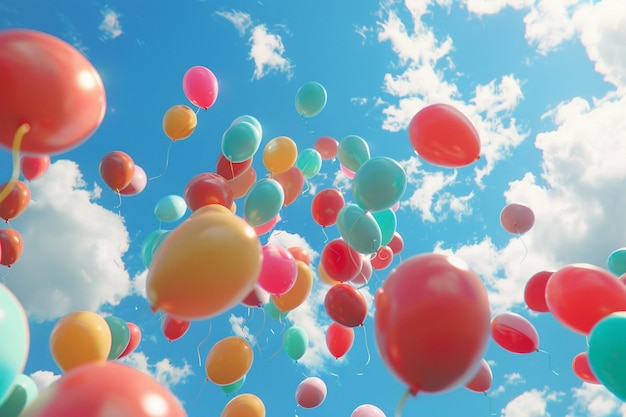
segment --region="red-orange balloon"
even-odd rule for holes
[[[362,255],[354,250],[342,239],[334,239],[326,244],[322,251],[319,264],[323,265],[324,270],[331,279],[342,282],[349,281],[356,277],[362,267]]]
[[[31,156],[26,155],[21,157],[20,162],[20,166],[22,174],[29,182],[43,175],[48,168],[50,164],[50,159],[49,155]]]
[[[352,327],[347,327],[334,322],[328,326],[326,333],[326,344],[328,349],[332,356],[338,359],[344,356],[352,347],[354,339],[354,331]]]
[[[119,151],[113,151],[103,157],[100,163],[100,175],[107,185],[113,190],[118,192],[128,186],[133,178],[135,167],[133,159],[126,153]]]
[[[139,327],[135,324],[131,322],[127,322],[128,328],[129,328],[130,336],[128,344],[125,349],[118,357],[119,358],[125,357],[134,351],[138,346],[141,341],[141,331]]]
[[[495,316],[491,323],[491,334],[494,341],[503,348],[513,353],[523,354],[538,351],[539,337],[537,331],[531,323],[525,318],[518,314],[510,312],[504,312]]]
[[[329,136],[322,136],[316,140],[314,145],[314,149],[318,151],[324,160],[328,160],[332,159],[336,157],[339,144],[337,140]]]
[[[251,187],[256,181],[257,177],[255,169],[252,166],[238,176],[232,179],[227,181],[231,188],[233,192],[233,198],[237,199],[242,197],[246,195],[248,191]]]
[[[493,378],[492,371],[488,363],[485,359],[482,359],[480,366],[471,380],[464,385],[466,389],[476,392],[483,393],[487,392],[490,388],[492,384]]]
[[[312,259],[311,255],[308,250],[305,249],[301,247],[291,247],[287,250],[292,253],[292,254],[296,260],[300,260],[308,265],[310,265]]]
[[[378,248],[378,249],[374,258],[371,259],[371,265],[373,269],[377,270],[381,270],[389,267],[393,259],[393,253],[392,249],[388,246],[382,246]]]
[[[14,218],[20,215],[26,208],[30,202],[31,195],[29,187],[23,182],[18,180],[13,182],[10,181],[0,185],[0,191],[4,190],[5,187],[11,187],[11,191],[9,193],[0,203],[0,217],[6,221]]]
[[[283,189],[284,193],[284,206],[287,206],[291,204],[299,197],[302,192],[305,180],[304,176],[299,168],[295,166],[293,166],[282,173],[274,174],[270,177],[277,181]]]
[[[1,249],[0,258],[0,264],[11,267],[21,256],[23,248],[23,241],[20,233],[14,229],[0,229],[0,245]]]
[[[197,175],[190,180],[187,185],[184,192],[184,198],[190,210],[194,211],[201,207],[213,204],[217,204],[229,208],[233,205],[233,193],[232,189],[224,177],[215,173],[206,172]]]
[[[392,250],[394,255],[401,253],[404,248],[404,242],[402,237],[398,232],[394,232],[393,236],[391,240],[388,244],[388,245]]]
[[[325,189],[317,193],[313,199],[311,206],[311,214],[316,223],[317,223],[323,227],[327,227],[335,224],[336,222],[339,211],[344,207],[345,203],[344,197],[340,191],[334,188],[331,188]]]
[[[232,162],[227,159],[221,152],[216,165],[216,173],[223,177],[227,180],[231,180],[239,176],[251,166],[254,158],[249,158],[248,160],[241,162]]]
[[[354,327],[363,325],[367,315],[367,304],[363,295],[354,287],[345,283],[339,283],[330,288],[326,295],[324,303],[326,310],[332,320],[346,327]]]
[[[8,149],[12,149],[14,133],[22,123],[30,124],[30,130],[24,137],[19,149],[24,153],[52,154],[66,151],[77,146],[86,140],[98,128],[104,117],[106,106],[105,90],[101,79],[96,70],[80,51],[64,41],[45,33],[27,29],[13,29],[0,32],[0,91],[0,145]]]
[[[186,320],[178,319],[166,315],[166,316],[162,324],[162,331],[165,337],[171,342],[179,339],[184,336],[187,332],[190,326],[190,321]]]
[[[575,356],[572,362],[572,368],[574,372],[582,381],[593,384],[601,384],[600,382],[594,374],[590,366],[588,359],[587,352],[581,352]]]
[[[547,283],[554,271],[552,270],[548,270],[546,271],[541,271],[533,275],[526,283],[524,293],[524,299],[527,306],[530,310],[537,312],[550,312],[546,300],[546,295],[545,295]]]
[[[297,273],[295,281],[292,287],[284,293],[279,296],[271,295],[271,298],[275,306],[282,312],[287,312],[296,308],[302,304],[307,298],[311,292],[313,280],[311,271],[308,265],[301,261],[296,261],[297,267]]]

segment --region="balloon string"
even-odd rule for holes
[[[395,412],[395,417],[401,417],[402,415],[402,410],[406,402],[410,395],[410,391],[411,390],[407,389],[399,401]]]
[[[489,411],[490,415],[495,415],[497,414],[493,412],[492,404],[492,400],[490,396],[489,396],[486,391],[484,394],[488,399],[489,403]]]
[[[121,194],[119,190],[115,190],[117,194],[118,198],[118,204],[115,206],[113,207],[116,209],[120,207],[121,207],[122,203],[122,199]],[[118,213],[120,216],[121,218],[121,213]]]
[[[363,329],[364,339],[366,352],[367,354],[367,360],[365,364],[357,371],[357,375],[363,375],[363,369],[369,365],[371,358],[370,350],[369,349],[367,337],[366,328],[364,325],[360,325]]]
[[[260,328],[254,336],[256,343],[260,353],[261,353],[261,348],[259,342],[258,344],[259,337],[266,323],[266,316],[265,309],[262,309],[263,315],[262,323]]]
[[[247,309],[247,317],[242,324],[242,328],[246,326],[249,322],[251,320],[252,314],[252,310],[249,306]]]
[[[339,375],[335,373],[331,373],[333,372],[329,373],[330,375],[335,377],[335,384],[338,384],[340,379]]]
[[[308,180],[305,180],[305,183],[306,187],[301,193],[302,196],[306,194],[310,189],[310,184]]]
[[[282,349],[283,351],[283,346],[282,346],[268,358],[268,360],[272,360],[277,354],[278,356],[278,352],[279,354]]]
[[[525,250],[525,251],[524,255],[520,261],[520,265],[524,261],[528,254],[528,248],[524,241],[522,236],[517,227],[516,227],[519,240],[520,240]]]
[[[323,227],[322,230],[323,233],[325,238],[324,243],[327,243],[329,239],[329,238],[325,230],[325,227]]]
[[[212,321],[209,321],[209,330],[207,334],[203,340],[198,344],[196,349],[198,358],[199,367],[202,367],[202,363],[200,353],[200,347],[209,337],[211,333],[212,329]]]
[[[314,135],[315,133],[315,131],[310,128],[308,119],[303,116],[301,116],[302,119],[305,123],[305,127],[307,131],[307,133]]]
[[[170,151],[173,143],[175,142],[170,140],[166,154],[165,168],[164,169],[161,173],[156,176],[152,177],[148,179],[150,181],[159,178],[165,174],[167,172],[169,164]]]
[[[24,123],[19,126],[14,135],[12,147],[12,164],[13,164],[11,177],[10,179],[0,192],[0,203],[5,200],[5,199],[13,189],[19,177],[20,171],[20,161],[19,163],[21,145],[23,138],[30,130],[30,124]]]
[[[552,367],[551,359],[551,355],[549,352],[539,349],[536,351],[547,355],[548,357],[548,362],[550,370],[557,376],[559,376],[558,372],[555,371]]]

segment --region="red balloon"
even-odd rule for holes
[[[537,312],[549,312],[545,294],[547,283],[555,270],[547,270],[545,271],[541,271],[535,274],[527,281],[524,292],[524,299],[527,306],[530,310]]]
[[[135,165],[133,159],[126,153],[119,151],[113,151],[104,156],[101,161],[99,168],[101,177],[111,189],[118,192],[129,185],[134,175]]]
[[[0,254],[0,264],[10,267],[13,264],[21,257],[23,246],[21,234],[14,229],[0,229],[0,246],[2,250]]]
[[[575,356],[572,362],[572,368],[575,374],[583,381],[587,383],[596,384],[601,384],[600,382],[594,374],[590,366],[588,359],[587,352],[582,352]]]
[[[171,342],[180,338],[186,334],[190,326],[190,321],[178,319],[166,315],[164,320],[162,324],[162,330],[165,337]]]
[[[287,251],[291,252],[295,259],[303,262],[309,266],[312,260],[312,257],[308,250],[305,249],[301,247],[290,247]]]
[[[354,327],[362,325],[366,318],[368,309],[366,301],[363,295],[354,287],[345,283],[340,283],[331,287],[326,294],[324,303],[325,308],[331,319],[337,323],[347,327]]]
[[[221,152],[216,165],[216,173],[222,176],[227,180],[233,179],[237,177],[247,170],[252,164],[254,158],[249,158],[248,160],[241,162],[232,162],[227,159]]]
[[[394,232],[394,234],[391,240],[388,244],[388,245],[392,250],[394,255],[401,253],[404,248],[404,243],[403,239],[399,233],[398,232]]]
[[[139,165],[135,165],[133,176],[129,184],[118,192],[122,195],[129,196],[137,195],[142,192],[145,188],[147,184],[147,176],[144,170]]]
[[[423,159],[432,164],[444,167],[460,167],[468,165],[479,159],[480,155],[480,138],[472,122],[462,113],[453,106],[446,104],[434,104],[425,107],[413,116],[409,126],[409,137],[412,147]]]
[[[468,379],[482,358],[489,339],[490,321],[490,311],[487,292],[480,279],[463,261],[455,257],[441,254],[421,254],[406,260],[393,270],[375,295],[375,318],[376,340],[383,361],[394,374],[409,387],[410,392],[414,395],[418,392],[438,392],[456,387]]]
[[[626,286],[608,271],[594,265],[584,264],[574,264],[562,268],[553,273],[546,286],[546,300],[550,311],[559,322],[573,331],[587,335],[598,321],[610,314],[619,311],[626,311]]]
[[[510,203],[501,211],[500,220],[502,227],[510,233],[519,235],[525,233],[531,229],[534,224],[535,218],[533,211],[526,205],[515,203]]]
[[[362,267],[363,262],[361,254],[357,252],[352,248],[342,239],[334,239],[326,244],[322,251],[320,261],[326,274],[334,280],[341,282],[349,281],[356,277]]]
[[[294,202],[300,195],[304,186],[305,179],[301,170],[297,166],[292,166],[287,170],[277,174],[273,174],[272,178],[280,184],[284,192],[284,206],[288,206]]]
[[[378,248],[378,249],[374,258],[371,259],[371,264],[373,269],[377,270],[381,270],[389,267],[393,259],[393,253],[392,249],[388,246],[382,246]]]
[[[320,405],[325,400],[327,393],[327,388],[323,380],[317,377],[308,377],[298,385],[295,395],[297,403],[302,407],[308,409],[314,408]]]
[[[20,160],[20,166],[22,174],[25,178],[29,181],[36,179],[45,173],[48,168],[50,164],[50,159],[49,155],[41,155],[39,156],[22,156]]]
[[[23,138],[19,150],[24,153],[51,154],[67,151],[83,142],[98,128],[104,117],[106,106],[105,90],[101,78],[90,62],[73,46],[51,35],[33,30],[18,29],[0,31],[0,78],[1,82],[0,109],[0,145],[8,149],[12,148],[13,136],[20,125],[27,123],[31,128]]]
[[[315,195],[312,202],[311,209],[312,217],[317,223],[323,227],[327,227],[335,224],[336,222],[339,211],[344,207],[345,203],[344,197],[340,191],[332,188],[322,190]]]
[[[531,323],[525,318],[518,314],[510,312],[503,312],[494,317],[491,323],[491,334],[494,341],[503,348],[513,353],[518,353],[522,354],[534,352],[538,351],[539,337],[537,331]]]
[[[368,255],[362,255],[362,267],[356,277],[349,281],[356,285],[363,285],[367,283],[371,277],[373,270],[371,260]]]
[[[141,331],[139,327],[135,324],[131,322],[126,322],[129,329],[130,335],[128,344],[122,353],[118,357],[118,359],[126,356],[133,352],[138,346],[141,340]]]
[[[344,356],[352,347],[354,339],[354,331],[352,327],[347,327],[333,321],[329,326],[326,332],[326,344],[328,349],[332,356],[338,359]]]
[[[263,305],[269,302],[270,296],[268,292],[267,292],[259,286],[255,285],[254,289],[243,299],[241,303],[246,306],[251,307],[258,308],[262,308]]]
[[[329,136],[322,136],[316,140],[313,148],[319,152],[323,160],[330,160],[336,157],[339,144],[337,140]]]
[[[205,172],[197,175],[190,180],[187,185],[184,192],[184,198],[190,210],[194,211],[201,207],[213,204],[218,204],[230,209],[233,202],[233,193],[232,189],[223,176],[214,173]]]
[[[464,385],[466,389],[476,392],[482,393],[486,393],[491,387],[493,378],[492,371],[488,363],[485,359],[482,359],[480,366],[471,380]]]
[[[18,180],[13,182],[10,181],[0,185],[0,191],[4,190],[8,186],[12,187],[8,194],[4,199],[0,201],[0,217],[6,221],[8,221],[20,215],[26,208],[30,202],[31,197],[30,188],[23,182]]]

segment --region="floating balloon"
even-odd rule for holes
[[[537,312],[549,312],[549,310],[546,299],[546,289],[547,283],[554,271],[552,270],[545,271],[541,271],[533,275],[526,283],[524,293],[524,299],[527,306],[530,310]]]
[[[232,384],[225,385],[221,386],[220,387],[223,393],[227,394],[231,394],[236,392],[244,385],[246,378],[245,374],[241,379]]]
[[[360,286],[368,283],[370,279],[373,272],[373,268],[370,257],[365,254],[362,258],[362,265],[361,269],[357,275],[350,282],[355,285]]]
[[[155,241],[161,236],[168,233],[168,231],[159,229],[160,230],[155,230],[148,234],[144,239],[141,246],[141,255],[142,261],[145,267],[148,268],[152,260],[152,255],[154,250]]]
[[[601,384],[592,372],[588,359],[587,352],[581,352],[575,356],[572,362],[572,368],[574,373],[584,382],[592,384]]]
[[[262,135],[263,131],[262,126],[258,120],[258,119],[253,116],[249,115],[242,115],[238,117],[231,123],[231,126],[236,124],[240,122],[246,122],[252,124],[256,129],[258,133],[258,137],[262,139]]]
[[[314,147],[320,154],[323,160],[331,160],[335,158],[337,154],[337,150],[339,144],[337,140],[329,136],[322,136],[315,141]]]
[[[343,174],[349,179],[353,179],[355,175],[355,172],[347,168],[342,164],[340,162],[340,169]]]
[[[469,165],[480,158],[480,138],[472,122],[462,113],[453,106],[446,104],[434,104],[425,107],[415,114],[409,125],[409,137],[411,145],[420,157],[431,164],[444,167],[461,167]]]
[[[607,266],[609,271],[610,271],[618,277],[626,273],[626,248],[621,248],[612,252],[609,256],[607,262]]]
[[[251,123],[242,121],[230,126],[223,135],[221,147],[222,153],[229,161],[236,163],[243,162],[253,157],[260,145],[261,137],[258,128]]]
[[[292,326],[286,330],[283,336],[283,347],[288,356],[295,361],[299,360],[305,353],[307,349],[309,340],[307,334],[304,329],[296,326]]]
[[[297,267],[297,273],[294,284],[285,292],[279,295],[272,295],[271,298],[278,309],[283,312],[287,312],[296,308],[302,304],[308,297],[311,292],[313,281],[312,273],[308,265],[301,261],[296,261]]]
[[[370,153],[369,146],[365,140],[361,137],[356,135],[350,135],[343,138],[339,143],[337,153],[338,158],[342,166],[343,166],[352,172],[356,172],[364,162],[370,159]]]
[[[254,289],[250,291],[250,293],[243,299],[241,303],[246,306],[260,308],[270,300],[270,296],[268,292],[263,289],[258,285],[255,285]]]
[[[464,385],[468,390],[481,393],[486,393],[491,387],[493,378],[492,371],[488,363],[485,359],[482,359],[480,366],[473,377]]]
[[[91,136],[100,125],[104,117],[106,106],[105,90],[101,79],[97,71],[81,52],[63,40],[42,32],[24,29],[11,29],[0,32],[0,48],[3,52],[0,61],[3,83],[0,104],[0,145],[8,149],[12,149],[14,135],[21,124],[27,123],[29,128],[20,145],[19,150],[25,153],[44,154],[54,154],[67,151],[81,144]]]
[[[352,347],[354,339],[354,331],[352,327],[346,327],[333,321],[326,330],[326,343],[328,350],[332,356],[338,359],[344,356]]]
[[[371,404],[362,404],[353,410],[351,417],[386,417],[383,411],[377,407]]]
[[[334,188],[328,188],[330,189],[325,189],[318,192],[313,199],[311,206],[311,213],[314,220],[323,227],[333,226],[336,222],[338,213],[345,206],[345,201],[342,193],[338,190]]]
[[[0,416],[7,417],[18,417],[27,405],[37,397],[38,393],[37,387],[32,379],[28,376],[24,374],[19,374],[14,380],[10,390],[4,401],[0,401]]]
[[[266,414],[265,407],[261,399],[253,394],[245,393],[237,396],[227,403],[222,412],[220,417],[265,417]]]
[[[4,341],[10,341],[10,343],[0,343],[0,405],[9,393],[13,382],[17,376],[23,372],[29,352],[30,344],[30,335],[29,326],[25,311],[19,301],[11,291],[4,285],[0,283],[0,331]]]
[[[250,167],[240,175],[232,179],[227,181],[228,184],[232,190],[233,194],[233,198],[240,198],[246,195],[249,190],[256,181],[257,177],[255,169],[252,167]]]
[[[501,211],[500,218],[501,226],[510,233],[518,235],[523,234],[530,230],[534,224],[535,217],[533,211],[526,205],[515,203],[510,203]]]
[[[205,67],[201,66],[194,66],[187,70],[183,78],[183,90],[185,95],[190,102],[196,106],[206,110],[215,104],[218,94],[218,82],[216,77],[212,71]]]
[[[252,364],[253,358],[253,351],[251,346],[244,338],[237,336],[229,336],[218,341],[211,349],[207,355],[205,365],[207,378],[217,385],[229,385],[235,383],[247,374]]]
[[[506,312],[498,314],[494,317],[491,323],[491,334],[494,341],[503,348],[513,353],[525,354],[538,351],[539,337],[535,327],[525,318],[518,314],[510,312]]]
[[[351,247],[358,252],[364,254],[370,254],[376,252],[381,244],[381,230],[371,213],[365,211],[360,207],[355,204],[345,204],[338,213],[336,223],[340,234],[344,241]]]
[[[376,251],[376,255],[370,260],[372,268],[376,270],[380,270],[385,269],[390,266],[390,265],[393,260],[393,252],[389,246],[382,246]]]
[[[490,322],[490,312],[487,292],[478,276],[461,259],[441,254],[421,254],[404,261],[390,274],[375,295],[375,317],[376,341],[383,361],[392,372],[409,387],[410,392],[414,395],[420,392],[438,392],[456,387],[469,379],[481,360],[489,338]]]
[[[405,191],[407,183],[406,175],[404,170],[399,163],[390,158],[384,157],[375,157],[364,162],[356,172],[355,176],[352,183],[352,192],[356,203],[364,209],[375,212],[391,208],[395,203],[399,201]]]
[[[13,219],[20,215],[27,207],[30,202],[31,196],[29,187],[23,182],[18,180],[11,183],[7,182],[0,185],[0,191],[5,189],[5,187],[11,186],[11,189],[4,199],[0,201],[0,217],[6,221]]]
[[[282,312],[275,306],[273,302],[270,297],[270,299],[267,303],[263,305],[263,308],[266,314],[270,317],[275,320],[280,320],[287,314]]]
[[[587,353],[588,359],[593,375],[611,392],[622,401],[626,401],[626,382],[624,378],[626,374],[626,312],[621,311],[615,313],[609,314],[598,321],[589,334],[589,344]]]
[[[134,174],[135,166],[133,159],[126,153],[119,151],[113,151],[104,156],[101,160],[99,168],[101,177],[108,186],[114,191],[118,192],[130,184]]]
[[[43,155],[35,156],[25,155],[20,158],[20,166],[22,174],[28,181],[32,181],[38,178],[46,172],[50,164],[50,155]]]
[[[308,265],[310,265],[312,258],[311,254],[307,249],[297,246],[293,247],[289,247],[287,251],[291,252],[295,259],[303,262]]]
[[[317,407],[322,404],[326,397],[327,393],[327,387],[323,380],[317,377],[309,377],[301,381],[296,390],[295,395],[296,400],[299,405],[304,408],[309,409]]]
[[[294,166],[281,173],[272,175],[272,179],[276,180],[282,187],[284,194],[284,206],[288,206],[294,202],[301,194],[304,185],[305,177],[298,167]]]
[[[323,265],[320,261],[317,268],[318,275],[321,281],[325,284],[332,286],[339,283],[339,281],[332,279],[324,269]]]
[[[185,199],[177,195],[169,195],[161,198],[155,206],[154,213],[157,219],[162,222],[174,222],[179,220],[186,214],[187,206]]]
[[[195,112],[189,107],[185,105],[175,105],[168,109],[164,115],[162,121],[162,128],[167,137],[173,141],[183,140],[189,137],[194,131],[197,125],[197,117]]]
[[[216,165],[216,173],[220,175],[227,180],[231,180],[237,177],[251,167],[254,158],[250,158],[242,162],[237,162],[237,163],[229,161],[221,152]]]
[[[296,111],[303,117],[312,117],[318,115],[325,107],[327,100],[327,93],[323,85],[317,82],[308,82],[300,87],[296,94],[295,103]]]
[[[128,345],[130,338],[130,331],[127,322],[115,316],[108,316],[104,318],[108,326],[111,336],[111,347],[107,359],[112,360],[118,358]]]
[[[145,188],[147,184],[147,176],[143,168],[135,164],[133,175],[129,184],[118,192],[125,196],[131,196],[136,195],[142,192]]]
[[[277,295],[283,294],[293,287],[298,273],[298,267],[295,259],[291,253],[285,248],[279,245],[271,244],[267,244],[262,247],[262,264],[258,279],[258,285],[270,294]]]
[[[190,326],[190,322],[186,320],[182,320],[171,317],[166,315],[163,321],[162,326],[162,331],[167,340],[171,342],[179,339],[183,337],[187,332]]]
[[[397,218],[395,212],[390,208],[380,211],[372,212],[372,216],[373,216],[380,229],[381,233],[381,246],[386,246],[393,238],[396,230],[397,224]]]
[[[363,261],[362,256],[342,239],[334,239],[326,244],[322,251],[320,259],[320,264],[331,279],[342,282],[349,281],[356,277],[362,266]]]
[[[402,236],[396,231],[388,245],[392,250],[395,256],[396,255],[400,253],[401,253],[404,248],[404,242]]]
[[[267,170],[275,174],[287,171],[290,168],[295,164],[298,156],[298,151],[296,143],[290,138],[286,136],[281,136],[271,139],[265,146],[263,152],[263,163]]]
[[[13,264],[18,261],[21,256],[23,249],[23,241],[20,233],[14,229],[0,229],[0,264],[10,267]]]
[[[321,168],[322,160],[321,156],[317,150],[309,148],[302,150],[298,155],[295,165],[302,172],[305,179],[309,179],[312,178],[318,174]]]
[[[126,322],[129,330],[129,340],[128,344],[122,353],[117,358],[122,358],[128,355],[134,351],[138,346],[141,340],[141,331],[139,327],[135,324],[131,322]]]
[[[232,188],[222,176],[215,173],[205,172],[193,177],[188,183],[184,192],[184,199],[190,210],[194,211],[201,207],[213,204],[218,204],[228,208],[232,205],[234,196]]]
[[[257,181],[249,190],[244,201],[244,216],[250,225],[257,226],[268,222],[278,214],[284,203],[284,192],[280,184],[275,180],[267,178]]]
[[[258,226],[253,227],[257,236],[261,236],[265,234],[270,232],[281,220],[281,218],[280,213],[276,215],[276,216],[266,223]]]
[[[366,318],[368,309],[366,301],[363,295],[354,287],[345,283],[340,283],[331,287],[328,291],[325,297],[324,304],[326,310],[331,319],[337,323],[347,327],[354,327],[363,325]]]

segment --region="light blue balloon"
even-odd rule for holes
[[[282,186],[275,180],[267,178],[257,181],[249,190],[244,201],[244,218],[253,227],[262,225],[274,218],[278,214],[284,203],[284,192]]]
[[[295,105],[297,112],[304,117],[312,117],[318,115],[325,107],[327,100],[327,93],[324,87],[319,82],[308,82],[300,87],[296,94]]]
[[[299,168],[303,175],[305,179],[309,179],[317,175],[321,169],[322,163],[322,158],[320,154],[316,149],[308,148],[301,151],[298,156],[295,164],[297,168]]]
[[[391,158],[385,157],[375,157],[363,163],[360,168],[356,171],[352,184],[352,191],[355,202],[364,209],[374,212],[384,210],[391,207],[400,200],[406,189],[407,183],[406,173],[400,164]]]
[[[254,124],[244,121],[233,124],[229,127],[223,135],[221,144],[222,152],[225,158],[234,163],[243,162],[251,158],[258,151],[261,141],[261,136],[259,130]]]
[[[626,248],[621,248],[614,251],[609,255],[607,263],[609,271],[610,271],[618,277],[626,273]]]
[[[33,380],[28,376],[24,374],[19,374],[15,379],[8,395],[0,405],[0,416],[5,417],[18,417],[27,405],[37,397],[38,393],[37,387]]]
[[[231,126],[240,122],[247,122],[251,124],[255,127],[257,128],[259,138],[262,138],[262,126],[258,120],[254,117],[250,115],[243,115],[236,118],[231,125]]]
[[[160,237],[163,234],[168,232],[165,230],[159,229],[151,232],[143,241],[141,247],[141,257],[144,265],[147,269],[149,267],[152,260],[152,256],[154,243],[156,239]]]
[[[180,220],[185,215],[187,208],[184,198],[177,195],[169,195],[161,198],[155,206],[154,213],[158,220],[164,222],[174,222]]]
[[[372,212],[372,215],[379,226],[381,231],[381,246],[386,246],[392,239],[396,230],[397,224],[397,217],[394,211],[390,208],[388,209],[376,212]]]
[[[594,374],[601,383],[610,391],[622,401],[626,401],[626,312],[618,312],[609,315],[600,320],[592,329],[589,336],[588,357],[590,366]]]
[[[344,241],[359,253],[366,254],[375,253],[380,246],[382,238],[380,227],[374,218],[371,213],[366,212],[361,208],[354,204],[347,204],[339,211],[336,223],[340,234]]]
[[[350,135],[343,138],[339,143],[337,152],[337,156],[340,162],[344,167],[355,173],[364,162],[370,159],[370,153],[369,146],[365,140],[359,136],[355,135]]]
[[[2,335],[2,342],[0,342],[0,404],[4,402],[10,391],[17,376],[23,372],[29,352],[30,342],[30,336],[29,327],[25,312],[19,301],[9,289],[0,283],[0,335]]]

